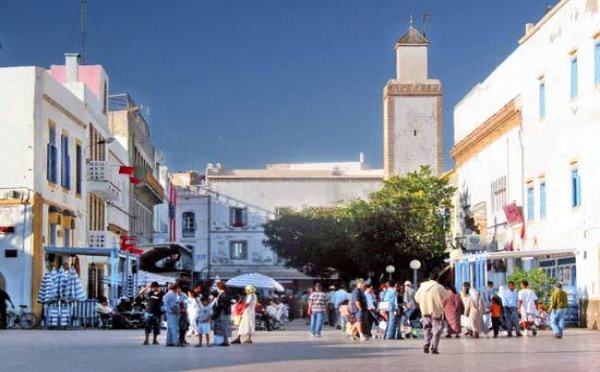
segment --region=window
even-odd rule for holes
[[[81,195],[82,191],[82,167],[83,157],[82,148],[80,144],[76,144],[76,186],[75,190],[76,194],[77,194]]]
[[[600,39],[597,39],[594,50],[595,62],[594,61],[595,71],[595,83],[596,85],[600,85]]]
[[[503,206],[506,205],[506,176],[502,176],[491,183],[491,204],[492,214],[496,214],[503,211]]]
[[[49,246],[56,246],[56,245],[57,239],[56,241],[57,235],[57,224],[50,224],[49,229]]]
[[[544,119],[546,115],[546,95],[545,82],[541,81],[539,85],[539,117],[540,119]]]
[[[58,174],[57,169],[58,157],[57,159],[58,153],[56,145],[56,127],[54,123],[50,122],[49,127],[49,138],[47,146],[47,180],[52,183],[57,184],[58,182]]]
[[[63,228],[64,236],[64,247],[71,247],[72,230],[69,228],[65,228],[67,227]]]
[[[235,260],[245,260],[248,258],[248,254],[247,241],[230,241],[229,245],[230,249],[230,259]]]
[[[546,184],[545,180],[541,180],[543,181],[540,181],[540,187],[539,191],[540,195],[540,218],[542,218],[546,217],[547,212],[546,211]]]
[[[196,227],[195,214],[196,213],[190,212],[186,212],[182,213],[182,237],[185,238],[190,238],[195,236]]]
[[[533,220],[535,219],[534,202],[534,191],[533,184],[528,184],[527,189],[527,220]]]
[[[103,104],[102,111],[105,116],[107,112],[108,102],[108,88],[107,83],[108,82],[104,81],[103,86]]]
[[[571,171],[572,196],[572,207],[577,207],[581,205],[581,183],[580,176],[578,172],[578,168],[574,167]]]
[[[65,134],[61,134],[61,166],[62,164],[61,173],[61,186],[66,189],[70,189],[71,184],[70,175],[70,167],[69,144],[69,137]]]
[[[571,72],[571,86],[570,97],[572,98],[576,98],[578,94],[578,60],[576,55],[573,55],[571,61],[571,66],[570,70]]]
[[[231,207],[230,210],[230,225],[234,227],[242,227],[246,225],[247,223],[247,209],[245,208]]]

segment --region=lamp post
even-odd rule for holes
[[[388,265],[385,270],[388,274],[388,280],[391,281],[392,279],[392,275],[395,271],[396,270],[394,266],[392,265]]]
[[[409,265],[411,269],[413,269],[414,272],[413,277],[413,287],[416,288],[417,286],[417,273],[421,266],[421,264],[419,260],[412,260]]]

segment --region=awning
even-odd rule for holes
[[[577,251],[575,248],[563,248],[565,249],[543,250],[511,251],[483,252],[478,253],[464,254],[460,260],[475,260],[478,258],[482,258],[490,260],[513,258],[529,258],[546,257],[550,258],[555,257],[561,257],[574,256]],[[450,259],[446,259],[445,262],[454,262]]]
[[[113,253],[118,256],[122,258],[126,257],[127,252],[122,251],[118,248],[106,248],[84,247],[63,247],[46,246],[44,249],[46,253],[65,256],[75,256],[79,255],[92,256],[98,256],[111,257]],[[137,256],[132,254],[130,254],[131,259],[135,260]]]
[[[192,253],[190,249],[179,244],[175,243],[163,243],[165,244],[136,245],[135,248],[143,251],[140,257],[140,269],[152,273],[170,273],[191,272],[193,267],[192,257]]]

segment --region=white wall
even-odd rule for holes
[[[426,80],[428,77],[428,48],[427,44],[422,46],[401,46],[396,48],[397,66],[397,79],[401,82],[418,82]]]
[[[0,137],[0,146],[3,154],[0,158],[0,187],[22,187],[33,189],[34,185],[34,143],[33,139],[34,127],[34,93],[37,73],[35,67],[16,67],[12,68],[0,68],[0,128],[3,133]]]
[[[437,170],[438,160],[438,146],[443,145],[437,143],[438,134],[437,129],[438,124],[437,117],[437,97],[415,97],[397,96],[392,98],[394,102],[394,121],[393,125],[394,147],[394,168],[391,173],[402,175],[419,170],[422,165],[429,165],[434,172]]]

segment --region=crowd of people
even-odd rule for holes
[[[447,338],[459,338],[463,332],[466,337],[479,338],[491,331],[495,339],[502,331],[508,337],[536,336],[539,326],[551,325],[555,339],[563,338],[564,320],[568,305],[566,293],[558,283],[552,294],[548,313],[526,280],[519,282],[520,290],[512,281],[496,290],[492,281],[480,289],[471,288],[470,282],[465,282],[459,294],[454,287],[445,287],[436,282],[435,273],[428,279],[422,282],[416,291],[409,280],[400,285],[390,281],[381,285],[378,289],[361,279],[352,281],[350,293],[342,286],[337,290],[332,286],[326,294],[321,284],[316,284],[308,296],[307,312],[310,317],[310,336],[320,337],[325,322],[341,330],[351,339],[365,341],[372,338],[401,339],[408,337],[424,337],[424,353],[439,354],[439,340],[445,328]]]

